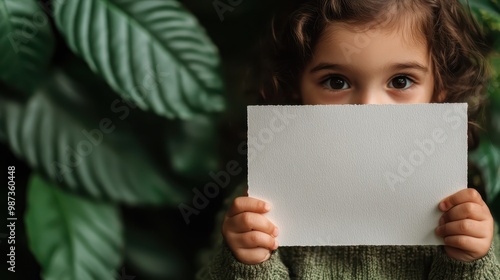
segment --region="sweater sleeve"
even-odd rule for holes
[[[495,247],[500,246],[500,241],[498,232],[495,230],[495,236],[491,247],[486,256],[475,261],[467,263],[455,260],[447,256],[443,246],[438,250],[438,254],[432,264],[429,279],[439,279],[441,280],[446,279],[455,280],[453,279],[490,280],[495,280],[500,279],[500,264],[497,258],[499,249]],[[495,229],[497,229],[496,224]]]
[[[241,280],[245,279],[274,280],[290,279],[287,268],[280,259],[279,250],[273,252],[270,259],[259,264],[253,265],[247,265],[239,262],[232,254],[227,245],[223,244],[215,255],[211,262],[204,272],[205,276],[204,279],[231,280],[236,279]]]

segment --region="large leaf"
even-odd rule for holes
[[[115,103],[105,99],[87,99],[87,91],[63,72],[55,69],[46,84],[34,94],[26,105],[7,100],[0,100],[0,128],[4,128],[8,143],[15,154],[24,159],[36,170],[74,192],[81,193],[100,199],[105,199],[132,204],[163,204],[176,205],[186,199],[187,191],[168,175],[166,170],[161,170],[150,157],[148,153],[137,139],[134,133],[124,120],[128,117],[124,112],[132,109],[115,97]],[[105,92],[99,93],[104,98]]]
[[[25,218],[29,242],[31,250],[41,266],[44,279],[65,280],[91,280],[112,279],[120,263],[124,245],[123,228],[118,208],[111,204],[87,200],[77,196],[69,194],[52,185],[40,177],[35,176],[30,179],[28,194],[28,206]]]
[[[40,7],[36,0],[0,0],[0,78],[17,89],[29,94],[31,93],[37,83],[43,75],[52,55],[54,47],[54,40],[49,21],[46,15]]]
[[[112,88],[126,98],[134,101],[140,108],[151,110],[161,115],[171,118],[177,117],[187,119],[197,112],[211,112],[224,110],[223,87],[219,72],[219,56],[217,50],[195,18],[175,0],[59,0],[54,3],[56,23],[72,50],[81,55],[94,71],[102,75]]]

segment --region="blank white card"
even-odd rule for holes
[[[434,234],[441,214],[438,208],[438,201],[467,187],[467,104],[415,104],[411,105],[328,105],[306,106],[248,106],[248,174],[249,196],[271,202],[272,210],[265,215],[281,230],[277,240],[281,246],[356,245],[441,245],[443,241]]]

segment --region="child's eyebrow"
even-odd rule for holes
[[[343,71],[341,70],[346,70],[350,67],[338,64],[326,63],[320,63],[311,69],[310,72],[311,73],[317,72],[323,70],[338,70]]]
[[[428,67],[421,64],[422,63],[414,62],[406,62],[402,63],[398,63],[390,64],[384,68],[393,71],[400,71],[412,69],[426,73],[429,71]],[[312,73],[324,70],[328,70],[347,71],[349,68],[349,66],[345,65],[329,63],[320,63],[314,67],[310,70],[310,73]]]
[[[420,71],[424,73],[426,73],[429,71],[428,67],[421,64],[417,62],[406,62],[404,63],[398,63],[390,65],[386,68],[394,71],[400,71],[405,70],[412,69]]]

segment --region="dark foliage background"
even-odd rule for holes
[[[165,1],[90,0],[70,1],[0,0],[0,155],[6,183],[8,166],[15,166],[16,200],[16,274],[8,272],[6,265],[0,272],[0,279],[38,279],[42,274],[47,279],[191,279],[201,264],[203,250],[211,247],[215,217],[225,197],[246,178],[245,155],[237,150],[246,137],[246,104],[255,104],[262,42],[273,14],[285,11],[301,1],[249,1],[243,0],[221,1]],[[500,4],[495,0],[470,1],[471,10],[485,28],[494,51],[490,59],[494,70],[481,147],[469,156],[480,168],[487,186],[490,205],[496,217],[500,216],[500,181]],[[214,180],[210,173],[224,171],[228,163],[235,161],[242,170],[198,213],[191,215],[188,224],[179,210],[181,204],[193,206],[194,188],[200,190]],[[116,129],[108,134],[101,129],[102,137],[89,153],[72,165],[70,157],[83,141],[93,142],[80,132],[99,129],[103,119],[109,119]],[[7,253],[7,229],[0,230],[0,246],[3,258]],[[54,169],[54,162],[60,163],[70,169]],[[2,210],[4,222],[9,213]],[[8,201],[5,188],[3,201]],[[198,88],[189,85],[204,84]]]

